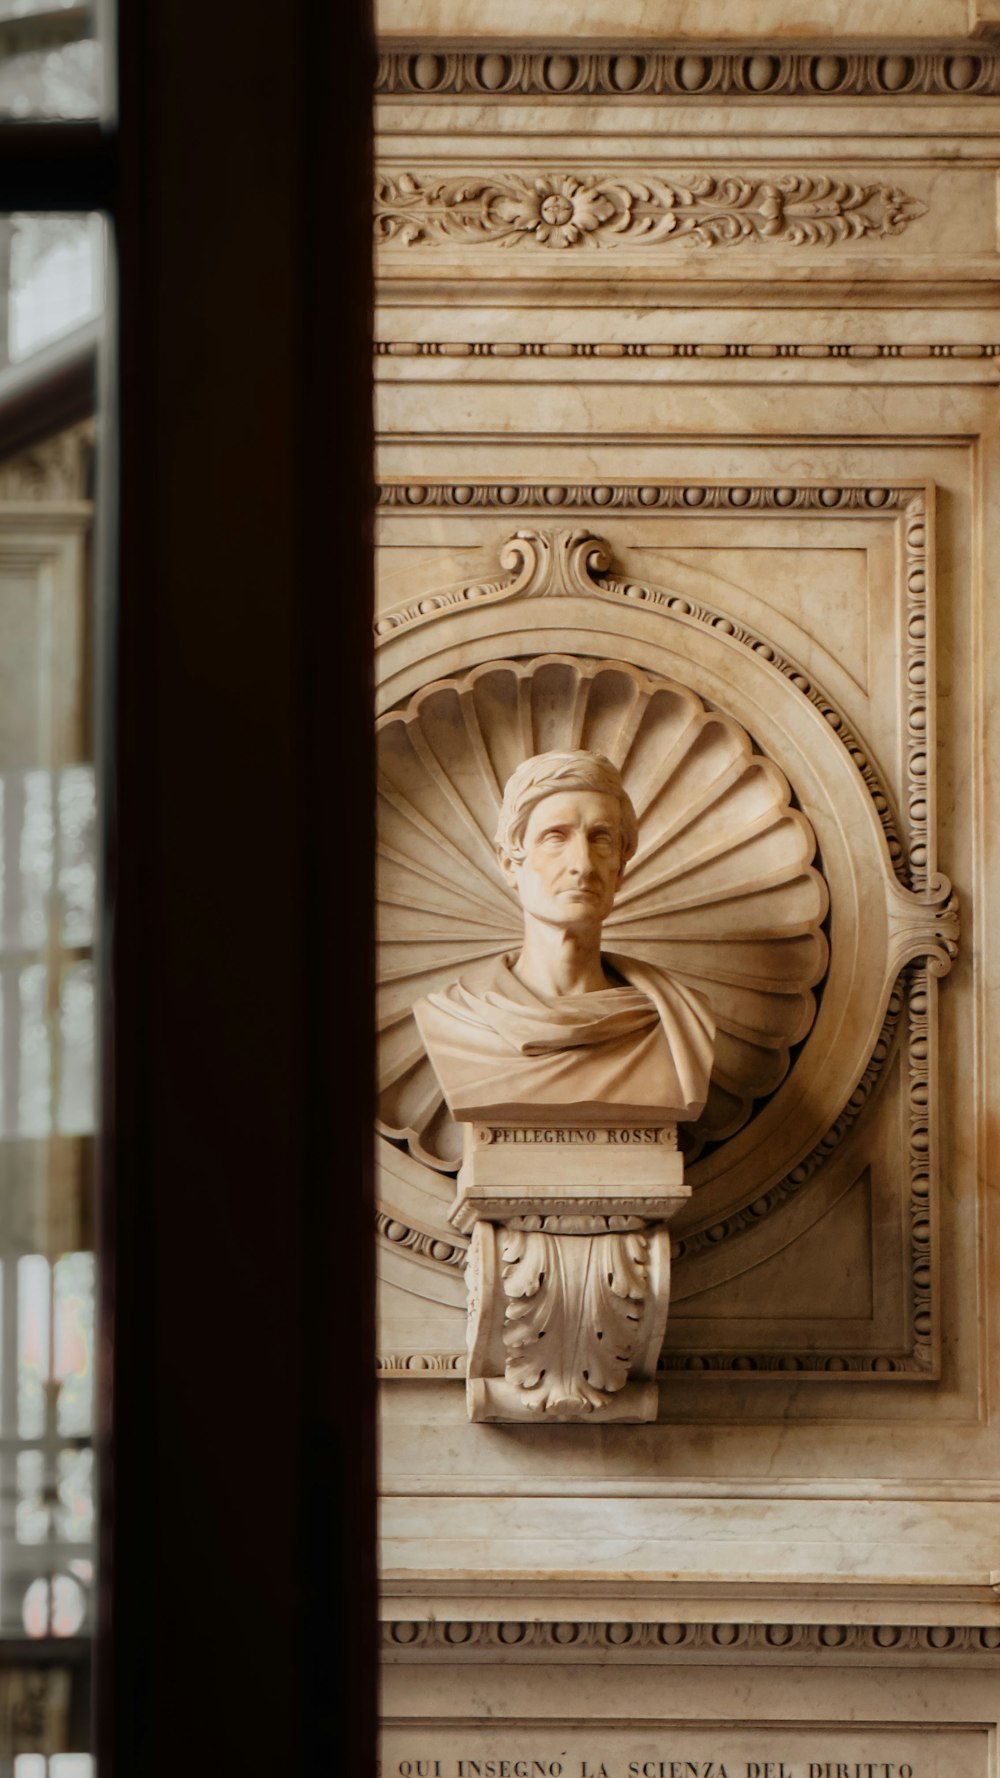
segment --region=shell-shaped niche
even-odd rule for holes
[[[814,990],[824,974],[828,952],[821,928],[828,902],[825,882],[813,863],[816,840],[806,816],[791,806],[788,780],[733,718],[707,706],[690,688],[621,663],[553,655],[491,663],[428,686],[379,721],[379,1109],[381,1130],[434,1168],[455,1168],[461,1157],[461,1135],[448,1114],[412,1017],[413,1000],[456,979],[470,963],[519,948],[522,927],[519,904],[499,873],[493,842],[503,785],[523,758],[553,749],[591,748],[618,764],[639,817],[640,841],[604,930],[604,947],[657,965],[706,995],[717,1021],[716,1059],[706,1109],[685,1144],[690,1154],[737,1131],[788,1072],[791,1048],[807,1035],[815,1015]]]

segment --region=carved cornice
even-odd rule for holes
[[[531,357],[614,359],[618,358],[723,360],[738,358],[752,361],[785,358],[855,362],[880,359],[921,360],[984,360],[1000,356],[1000,343],[976,342],[786,342],[747,342],[539,341],[477,341],[379,340],[374,345],[375,356],[410,358],[439,356],[444,358],[493,357],[508,359]]]
[[[802,247],[830,247],[867,238],[882,239],[900,234],[907,224],[926,214],[926,205],[897,188],[876,183],[860,184],[832,176],[788,171],[767,179],[703,173],[667,180],[652,173],[543,171],[527,176],[511,172],[485,177],[472,171],[441,177],[383,170],[375,181],[375,236],[378,243],[402,246],[465,245],[563,249],[575,247],[655,246],[683,241],[694,247],[732,247],[751,241]]]
[[[1000,58],[990,50],[970,53],[967,45],[908,54],[895,47],[849,52],[687,48],[566,51],[561,49],[526,51],[455,49],[430,44],[393,50],[380,56],[375,88],[378,93],[423,97],[463,94],[486,98],[500,95],[562,97],[591,96],[625,100],[665,96],[688,100],[730,96],[773,102],[775,98],[913,97],[980,97],[1000,92]]]
[[[747,1623],[605,1622],[457,1621],[437,1616],[431,1621],[394,1620],[381,1625],[385,1652],[404,1657],[415,1654],[453,1654],[463,1649],[480,1654],[494,1650],[506,1656],[513,1652],[577,1655],[588,1650],[648,1656],[659,1652],[668,1657],[683,1653],[770,1654],[801,1660],[804,1654],[834,1661],[848,1654],[880,1658],[988,1655],[1000,1660],[1000,1625],[964,1625]]]
[[[906,506],[918,495],[913,486],[804,485],[697,483],[599,483],[587,484],[495,481],[474,483],[398,481],[380,484],[376,501],[382,508],[419,508],[464,510],[621,511],[729,512],[740,515],[755,512],[885,515]]]

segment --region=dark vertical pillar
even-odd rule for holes
[[[370,1156],[370,505],[368,140],[371,55],[363,0],[291,0],[265,22],[234,0],[190,14],[166,0],[121,7],[120,314],[120,590],[113,658],[116,696],[104,1208],[108,1260],[103,1593],[98,1678],[100,1778],[365,1773],[371,1769],[372,1666]]]
[[[375,66],[363,6],[308,0],[303,11],[305,161],[299,247],[306,299],[299,423],[304,450],[297,493],[303,528],[302,634],[307,672],[303,690],[306,785],[306,894],[308,1122],[305,1162],[305,1522],[299,1557],[308,1580],[304,1628],[306,1771],[367,1774],[374,1770],[373,1728],[376,1708],[374,1653],[374,1213],[372,1184],[374,970],[374,779],[371,677],[373,465],[370,311],[371,219],[371,111]]]

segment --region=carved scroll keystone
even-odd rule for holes
[[[383,613],[374,626],[376,641],[456,607],[499,602],[516,597],[528,598],[586,596],[602,589],[591,579],[591,570],[610,567],[611,555],[606,544],[587,529],[551,532],[519,531],[506,540],[499,552],[498,561],[503,574],[484,580],[450,585],[410,603],[397,606]]]
[[[470,1235],[467,1399],[471,1419],[478,1421],[648,1421],[656,1418],[659,1394],[654,1380],[669,1307],[670,1243],[666,1222],[690,1195],[676,1143],[676,1128],[465,1125],[465,1158],[451,1222]]]

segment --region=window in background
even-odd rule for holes
[[[68,0],[68,4],[53,4],[51,0],[0,0],[0,117],[19,118],[87,119],[99,116],[102,109],[102,53],[94,38],[92,8]]]
[[[89,1681],[95,1566],[93,1423],[95,1312],[94,1195],[95,1067],[95,784],[93,759],[91,562],[93,420],[85,418],[0,457],[0,1771],[16,1778],[90,1778]],[[0,218],[7,329],[0,329],[0,439],[7,391],[16,390],[23,433],[25,400],[44,418],[50,344],[89,353],[102,297],[104,241],[101,218],[17,215]]]
[[[47,1759],[44,1755],[30,1754],[18,1755],[14,1761],[14,1778],[94,1778],[94,1761],[90,1755],[75,1753],[58,1754]]]
[[[12,362],[22,361],[39,349],[100,316],[104,300],[104,226],[100,216],[18,215],[6,217],[0,237],[0,263],[7,258],[7,320],[6,357]]]

